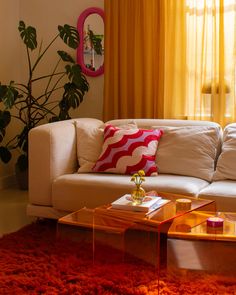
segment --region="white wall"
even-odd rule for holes
[[[57,25],[69,24],[76,27],[78,18],[82,11],[89,7],[104,7],[104,0],[14,0],[0,0],[0,17],[1,21],[0,34],[1,45],[0,50],[0,82],[7,83],[11,80],[26,82],[27,74],[27,68],[25,48],[20,39],[18,29],[19,20],[23,20],[27,26],[31,25],[36,28],[39,43],[43,38],[43,44],[47,44],[57,33]],[[103,75],[98,77],[87,77],[90,87],[89,92],[85,95],[84,102],[72,113],[72,117],[92,117],[102,119],[103,97],[103,85],[104,79]],[[54,63],[57,59],[56,50],[61,49],[66,51],[76,58],[76,51],[70,49],[60,40],[58,40],[39,68],[39,74],[45,73],[48,74],[51,70]],[[0,161],[0,188],[9,184],[9,180],[14,173],[14,166],[15,162],[14,160],[9,164],[4,164]],[[13,134],[18,127],[16,123],[14,123],[9,133]],[[40,83],[35,90],[40,93]]]

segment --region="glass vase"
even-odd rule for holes
[[[145,191],[140,185],[136,185],[136,188],[131,192],[131,196],[133,205],[138,205],[142,204],[143,200],[145,197],[146,192]]]

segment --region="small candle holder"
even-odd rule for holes
[[[207,218],[207,227],[216,228],[223,228],[224,219],[219,217],[214,216],[212,217]]]
[[[183,199],[177,199],[176,202],[176,212],[185,212],[191,209],[191,204],[192,204],[191,200],[182,198]]]

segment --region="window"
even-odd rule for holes
[[[236,47],[236,26],[235,22],[236,16],[236,4],[235,0],[186,0],[186,59],[187,75],[186,87],[187,99],[186,112],[189,117],[213,119],[217,113],[222,112],[221,116],[225,117],[226,121],[234,118],[235,112],[235,69]]]

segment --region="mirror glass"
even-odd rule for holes
[[[92,7],[87,9],[79,16],[78,21],[77,28],[79,33],[80,39],[80,43],[77,52],[77,60],[83,72],[84,73],[89,76],[97,76],[103,74],[104,70],[104,11],[101,9],[96,7]]]
[[[87,17],[84,23],[83,32],[83,56],[85,67],[93,71],[97,70],[103,65],[104,61],[104,24],[103,20],[100,15],[96,14],[93,13]]]

